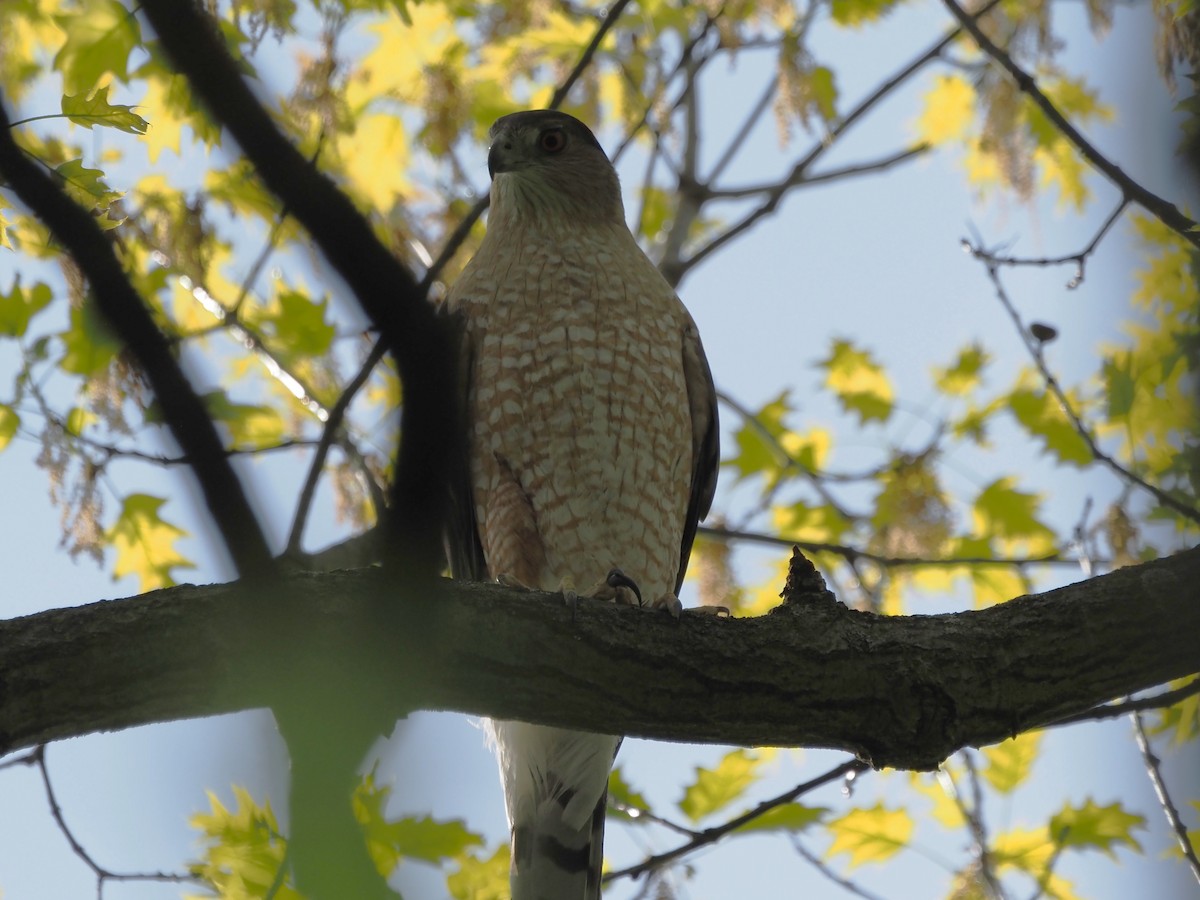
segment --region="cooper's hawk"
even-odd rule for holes
[[[469,464],[451,532],[451,557],[456,577],[497,579],[566,595],[599,597],[679,610],[678,596],[698,522],[708,511],[715,489],[718,449],[715,392],[696,326],[671,287],[641,250],[626,225],[617,174],[590,129],[568,114],[540,109],[504,116],[490,130],[491,209],[486,237],[445,301],[463,322]],[[493,724],[513,845],[511,879],[514,900],[588,900],[598,898],[607,777],[620,738],[499,720]]]

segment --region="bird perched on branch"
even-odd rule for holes
[[[582,122],[559,111],[535,110],[504,116],[491,127],[488,161],[492,182],[487,236],[445,299],[447,309],[462,319],[467,456],[448,542],[454,576],[562,593],[570,604],[592,597],[680,612],[679,594],[698,522],[707,513],[714,493],[718,460],[717,414],[713,383],[695,323],[671,287],[641,250],[625,222],[618,176],[594,135]],[[511,881],[514,900],[592,900],[599,897],[607,779],[620,738],[509,721],[491,722],[501,771],[511,834]]]

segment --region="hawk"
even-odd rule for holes
[[[561,592],[569,603],[588,596],[667,609],[674,614],[698,522],[711,506],[719,461],[715,388],[695,324],[674,291],[640,248],[625,222],[618,175],[594,135],[581,121],[559,111],[537,110],[502,116],[489,131],[490,211],[486,236],[444,301],[463,329],[464,408],[468,451],[449,532],[449,552],[454,576]],[[496,720],[490,726],[499,759],[511,836],[511,883],[513,900],[591,900],[599,897],[607,778],[621,738]]]

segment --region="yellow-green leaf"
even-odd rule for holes
[[[983,534],[1011,540],[1053,540],[1053,533],[1038,517],[1040,499],[1038,495],[1019,491],[1015,487],[1016,477],[1006,476],[995,480],[981,491],[973,505],[979,531]]]
[[[1132,833],[1134,829],[1146,829],[1146,818],[1139,814],[1126,812],[1119,802],[1101,808],[1089,797],[1083,805],[1074,807],[1067,805],[1050,820],[1049,829],[1051,836],[1064,847],[1096,848],[1113,858],[1117,857],[1113,848],[1117,845],[1126,845],[1140,853],[1143,849]]]
[[[761,831],[782,831],[799,832],[820,821],[829,810],[823,807],[811,807],[792,802],[775,807],[738,828],[738,832]]]
[[[980,344],[973,344],[960,351],[953,364],[948,367],[934,369],[936,386],[942,392],[952,396],[962,396],[980,386],[982,370],[990,361],[990,356]]]
[[[266,321],[275,340],[272,344],[272,349],[283,353],[309,357],[321,356],[327,352],[333,341],[335,333],[334,326],[324,321],[329,300],[313,301],[303,293],[285,290],[280,293],[278,299],[278,309]]]
[[[988,765],[981,771],[983,776],[993,788],[1002,793],[1010,793],[1028,778],[1036,761],[1043,733],[1039,731],[1025,733],[982,751]]]
[[[10,405],[0,404],[0,451],[4,450],[15,435],[20,423],[20,417]]]
[[[615,767],[610,773],[608,784],[608,797],[610,802],[620,807],[629,807],[633,809],[616,808],[615,813],[628,821],[645,822],[636,812],[650,809],[649,803],[643,795],[630,786],[626,780],[620,767]],[[610,815],[614,812],[610,807]]]
[[[838,398],[844,410],[856,413],[863,425],[873,420],[886,421],[892,412],[894,394],[890,381],[883,369],[873,358],[869,351],[859,349],[849,340],[835,338],[829,356],[817,365],[826,370],[826,387],[833,391]]]
[[[63,73],[63,81],[66,92],[74,94],[91,91],[104,82],[102,77],[111,72],[120,80],[127,80],[128,58],[141,39],[139,26],[133,13],[117,0],[85,0],[77,10],[53,17],[66,36],[65,42],[54,59],[54,67]]]
[[[831,14],[833,21],[840,25],[847,26],[857,26],[880,18],[896,5],[899,0],[831,0]]]
[[[756,781],[762,761],[755,752],[744,749],[737,749],[725,755],[715,767],[710,769],[696,767],[694,782],[686,788],[683,798],[679,802],[679,807],[692,821],[696,822],[722,809],[743,795],[748,788]]]
[[[249,898],[264,897],[287,862],[287,841],[279,832],[278,823],[269,803],[257,804],[246,789],[236,785],[232,788],[236,804],[232,811],[225,807],[213,792],[207,792],[211,812],[194,814],[189,820],[191,826],[201,832],[202,859],[189,865],[190,872],[203,879],[222,898]],[[273,894],[279,900],[304,900],[291,884],[290,875],[286,875]],[[199,900],[198,894],[187,899]]]
[[[94,304],[90,300],[71,308],[69,316],[69,329],[59,335],[65,349],[65,354],[60,364],[62,371],[86,377],[104,369],[119,350],[121,346]]]
[[[914,829],[913,820],[904,809],[889,810],[880,803],[869,809],[854,809],[843,816],[828,822],[826,826],[835,838],[826,853],[827,858],[842,853],[850,854],[849,866],[853,868],[868,863],[886,861],[908,845]]]
[[[109,104],[107,97],[109,88],[105,86],[95,91],[90,97],[85,93],[74,95],[64,95],[61,102],[62,111],[71,121],[90,129],[94,126],[110,127],[132,134],[144,134],[149,126],[146,120],[134,112],[131,106]]]
[[[47,284],[39,282],[27,289],[22,288],[18,279],[14,281],[12,289],[8,295],[0,294],[0,335],[19,337],[24,335],[32,318],[49,304],[52,298],[52,292]]]
[[[114,581],[129,574],[139,578],[141,593],[175,584],[173,569],[194,568],[193,563],[178,553],[174,545],[186,532],[162,519],[158,513],[166,499],[144,494],[132,494],[125,498],[120,516],[105,536],[116,552],[113,574]]]
[[[975,88],[960,75],[940,75],[935,78],[933,87],[926,93],[924,109],[917,121],[918,136],[931,145],[937,145],[964,138],[973,122],[976,97]]]
[[[1060,403],[1047,391],[1024,388],[1013,391],[1009,398],[1009,406],[1018,422],[1033,436],[1042,439],[1046,450],[1060,462],[1082,468],[1092,463],[1094,458],[1086,443],[1066,416]]]
[[[502,841],[490,857],[481,858],[471,854],[464,854],[459,860],[459,868],[447,877],[447,889],[454,900],[509,900],[511,893],[509,878],[509,846],[507,841]]]

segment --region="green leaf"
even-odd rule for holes
[[[7,295],[0,294],[0,335],[19,337],[24,335],[32,318],[52,301],[52,292],[47,284],[39,282],[27,289],[21,287],[19,280],[15,280],[11,292]]]
[[[1135,378],[1133,374],[1133,355],[1129,351],[1119,356],[1115,355],[1105,360],[1103,367],[1103,374],[1107,407],[1107,416],[1110,421],[1119,421],[1127,418],[1133,406],[1135,391]]]
[[[940,391],[951,396],[962,396],[980,386],[982,369],[990,362],[990,357],[980,344],[973,344],[960,351],[954,363],[945,369],[935,367],[935,384]]]
[[[206,881],[221,898],[242,898],[263,897],[274,883],[280,869],[286,865],[286,840],[279,832],[277,821],[268,801],[260,807],[245,789],[236,785],[232,787],[237,807],[232,811],[228,810],[211,791],[207,792],[211,813],[199,813],[190,817],[189,824],[202,833],[203,859],[189,865],[190,872]],[[274,895],[279,900],[304,900],[295,889],[288,874]]]
[[[69,329],[59,335],[65,349],[65,354],[59,367],[66,372],[83,376],[90,376],[105,369],[122,346],[90,299],[82,304],[71,308],[69,316]]]
[[[234,403],[222,389],[203,394],[201,399],[213,420],[224,426],[228,433],[231,445],[243,449],[253,449],[276,445],[282,439],[284,423],[278,410],[264,405]],[[156,399],[144,412],[144,421],[148,424],[164,424],[161,406]]]
[[[734,441],[737,453],[730,458],[723,460],[723,464],[736,470],[738,481],[761,474],[773,483],[787,462],[778,445],[781,437],[787,430],[783,418],[792,411],[789,394],[786,389],[746,420],[735,434]]]
[[[133,112],[133,107],[121,105],[109,105],[107,97],[109,88],[105,86],[95,91],[90,97],[85,93],[74,95],[64,95],[62,99],[62,111],[71,121],[90,129],[95,125],[114,128],[132,134],[144,134],[149,126],[148,122],[139,115]]]
[[[988,764],[982,771],[983,777],[1000,793],[1011,793],[1028,778],[1036,761],[1043,733],[1039,731],[1027,732],[993,747],[984,748],[983,754]]]
[[[1042,439],[1046,450],[1061,462],[1082,468],[1091,464],[1095,460],[1086,443],[1067,417],[1058,401],[1046,391],[1027,389],[1017,389],[1010,395],[1009,404],[1016,419],[1031,435]]]
[[[62,72],[65,92],[73,94],[92,91],[103,82],[103,76],[111,72],[122,81],[127,80],[127,67],[130,54],[141,41],[140,29],[134,15],[122,4],[116,0],[85,0],[76,11],[54,17],[54,21],[66,35],[66,40],[54,59],[53,66]]]
[[[650,810],[650,804],[643,795],[634,789],[626,782],[621,767],[615,767],[610,773],[608,784],[608,796],[610,803],[639,810]],[[631,811],[610,808],[610,814],[615,814],[630,822],[643,822],[647,821]]]
[[[458,857],[470,848],[483,845],[483,838],[469,830],[461,820],[438,821],[429,816],[407,817],[392,821],[386,819],[384,811],[392,793],[391,786],[377,785],[373,771],[366,774],[355,792],[353,801],[355,814],[364,830],[372,858],[381,875],[388,875],[402,858],[407,857],[438,865],[448,859]]]
[[[835,339],[829,357],[817,364],[827,372],[825,386],[834,392],[845,411],[857,414],[862,425],[874,420],[885,421],[891,416],[894,394],[890,381],[883,369],[873,358],[869,352],[858,348],[849,340]]]
[[[1074,807],[1067,805],[1051,819],[1048,827],[1051,835],[1062,847],[1096,848],[1116,859],[1114,848],[1118,844],[1128,846],[1140,853],[1144,851],[1132,832],[1136,828],[1146,829],[1146,819],[1142,815],[1126,812],[1119,802],[1103,807],[1098,806],[1089,797],[1082,806]]]
[[[830,810],[823,807],[811,807],[792,802],[775,807],[737,828],[738,832],[763,831],[780,831],[799,832],[820,821]]]
[[[1016,480],[1014,476],[1006,476],[995,480],[981,491],[973,505],[978,528],[982,534],[1012,540],[1027,540],[1053,543],[1054,534],[1037,516],[1041,500],[1038,495],[1019,491],[1014,487]]]
[[[56,167],[54,171],[62,180],[64,189],[73,200],[88,209],[106,209],[115,201],[121,198],[121,193],[110,189],[103,180],[104,171],[85,167],[80,159],[72,159]],[[118,223],[103,219],[98,219],[98,224],[111,227]]]
[[[878,803],[873,809],[853,809],[845,815],[827,823],[826,827],[835,837],[825,855],[829,858],[841,853],[850,853],[849,867],[854,868],[866,863],[886,861],[907,846],[914,829],[914,822],[904,809],[890,810]]]
[[[144,494],[131,494],[124,499],[121,515],[105,535],[117,553],[113,569],[113,579],[117,580],[127,575],[135,575],[139,580],[142,593],[175,584],[173,569],[194,568],[194,564],[177,552],[174,544],[188,533],[160,518],[159,511],[166,499]]]
[[[482,858],[465,853],[460,859],[458,870],[447,876],[447,889],[454,900],[509,900],[511,893],[509,878],[510,859],[508,842],[503,840],[490,857]]]
[[[882,18],[899,0],[832,0],[831,7],[831,14],[834,22],[843,26],[858,26]]]
[[[0,451],[4,450],[15,435],[20,423],[20,417],[10,405],[0,404]]]
[[[310,357],[320,356],[326,353],[332,344],[335,333],[334,327],[324,321],[328,300],[314,302],[302,293],[291,291],[283,291],[278,296],[278,310],[264,320],[281,346],[272,348],[285,353]]]
[[[684,797],[678,803],[679,807],[694,823],[724,808],[743,795],[756,780],[762,761],[755,752],[744,749],[737,749],[725,755],[713,769],[696,767],[694,782],[685,789]]]

